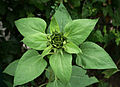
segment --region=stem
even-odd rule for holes
[[[120,58],[116,64],[117,65],[119,65],[120,61]]]
[[[55,80],[57,80],[56,74],[55,76]]]
[[[56,47],[55,49],[54,47],[54,53],[58,52],[57,51]]]
[[[42,84],[38,87],[43,87],[45,85],[49,83],[45,83],[43,84]]]
[[[54,52],[50,52],[49,54],[54,54]]]

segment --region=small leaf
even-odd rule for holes
[[[68,41],[75,43],[76,45],[80,45],[84,40],[85,42],[85,40],[89,35],[95,26],[98,20],[84,19],[76,19],[78,20],[74,20],[66,25],[64,29],[64,34],[65,32],[64,36],[67,37]]]
[[[46,76],[49,80],[50,81],[48,82],[53,81],[55,80],[55,76],[53,71],[51,67],[49,66],[46,70],[45,74]]]
[[[60,32],[59,26],[55,18],[56,17],[52,17],[52,19],[50,25],[50,32],[52,33],[53,32],[57,32],[55,31]]]
[[[101,73],[105,74],[104,78],[105,77],[106,78],[110,78],[110,76],[111,76],[119,71],[120,71],[120,70],[116,69],[108,69],[110,70],[106,70]]]
[[[31,48],[38,50],[43,50],[47,47],[47,43],[48,39],[47,41],[47,35],[43,33],[38,32],[40,33],[36,33],[32,35],[30,35],[24,38],[23,41],[25,44]]]
[[[117,68],[112,59],[106,51],[102,48],[96,44],[91,42],[86,42],[82,44],[80,48],[81,48],[82,52],[82,55],[81,53],[77,55],[77,60],[76,61],[77,65],[81,66],[86,69],[117,69]]]
[[[74,87],[85,87],[97,82],[99,81],[94,77],[88,77],[88,75],[86,75],[86,70],[83,69],[77,66],[73,66],[72,69],[72,73],[70,81],[71,86]]]
[[[75,54],[79,53],[82,53],[81,49],[76,45],[74,43],[70,42],[68,42],[68,43],[64,45],[64,50],[69,53],[77,53]]]
[[[51,50],[52,46],[47,46],[49,47],[45,48],[41,55],[43,57],[47,55],[48,55]]]
[[[16,60],[14,61],[7,66],[6,69],[2,72],[8,74],[12,76],[14,76],[16,70],[19,60]]]
[[[61,81],[65,83],[69,82],[71,76],[72,70],[72,55],[69,54],[65,52],[64,51],[62,55],[59,51],[58,53],[56,53],[52,55],[51,54],[50,61],[49,60],[51,67],[53,70],[55,74]]]
[[[113,87],[107,82],[101,81],[98,86],[99,87]]]
[[[41,74],[44,70],[47,65],[47,62],[43,59],[41,57],[37,51],[33,50],[28,50],[22,57],[19,61],[15,74],[14,82],[14,86],[21,85],[33,80],[39,76],[40,74],[41,76]]]
[[[15,20],[15,24],[19,31],[23,36],[27,36],[30,35],[41,32],[41,33],[45,33],[46,25],[46,23],[43,19],[39,18],[23,18],[21,19],[20,19],[16,21]]]

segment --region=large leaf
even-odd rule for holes
[[[69,53],[77,53],[75,54],[82,52],[80,48],[78,46],[71,42],[68,42],[68,43],[64,45],[64,50]]]
[[[83,69],[77,66],[73,66],[72,69],[72,73],[71,78],[69,83],[65,84],[60,81],[57,79],[54,80],[54,81],[47,84],[47,87],[85,87],[94,83],[98,82],[98,80],[94,77],[90,77],[87,75],[86,74],[86,70]],[[50,74],[50,73],[51,72],[47,73]]]
[[[59,7],[56,11],[54,16],[56,19],[59,25],[60,29],[60,31],[64,31],[63,30],[66,24],[72,21],[72,20],[68,12],[62,3],[61,3]]]
[[[4,71],[3,72],[8,74],[12,76],[14,76],[16,70],[19,60],[16,60],[14,61],[8,65]]]
[[[24,38],[23,41],[25,44],[31,48],[38,50],[42,50],[46,48],[47,46],[47,35],[43,33],[39,33],[41,32],[37,33],[36,33],[32,35],[30,35]]]
[[[94,77],[90,77],[87,75],[86,74],[86,70],[83,69],[77,66],[73,66],[72,69],[72,74],[71,78],[70,83],[72,87],[85,87],[94,83],[98,82],[98,80]]]
[[[15,74],[14,82],[14,86],[19,85],[21,85],[28,82],[33,80],[39,76],[40,74],[41,76],[41,74],[44,70],[47,64],[47,62],[43,59],[41,57],[37,51],[33,50],[28,50],[22,57],[19,61]]]
[[[39,18],[23,18],[21,19],[20,19],[16,21],[15,20],[15,24],[19,31],[23,36],[26,36],[34,34],[40,32],[45,33],[46,25],[46,23],[43,19]]]
[[[79,19],[75,20],[69,23],[65,26],[64,31],[65,34],[63,34],[67,37],[68,41],[70,41],[76,44],[77,45],[81,44],[84,40],[85,42],[85,40],[89,35],[95,26],[95,25],[97,21],[98,20],[84,19]]]
[[[52,19],[50,25],[50,30],[51,34],[53,32],[60,32],[59,26],[55,18],[56,17],[52,17]]]
[[[72,55],[69,54],[65,52],[64,51],[62,55],[59,51],[58,53],[53,54],[50,58],[50,63],[51,67],[53,70],[55,74],[61,81],[65,83],[69,82],[71,76],[72,70]]]
[[[91,42],[86,42],[81,45],[82,55],[81,53],[77,55],[77,60],[76,61],[77,65],[81,66],[86,69],[104,69],[117,68],[113,61],[107,52],[102,48],[96,44]]]

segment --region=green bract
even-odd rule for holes
[[[84,19],[80,19],[74,20],[72,21],[64,6],[61,4],[59,8],[54,15],[51,20],[50,26],[47,31],[50,33],[45,33],[46,27],[46,23],[43,19],[39,18],[23,18],[16,21],[15,23],[17,27],[20,32],[24,37],[23,42],[32,49],[28,50],[22,57],[19,61],[18,63],[13,63],[4,71],[9,74],[9,68],[14,66],[14,64],[18,64],[17,67],[13,73],[10,70],[10,74],[15,76],[14,82],[14,86],[23,84],[33,80],[39,76],[45,69],[47,65],[47,63],[44,57],[50,58],[49,59],[50,66],[54,73],[55,77],[54,81],[49,83],[46,87],[79,87],[75,84],[75,80],[80,80],[80,82],[78,81],[77,82],[80,87],[83,87],[91,84],[97,82],[97,80],[94,76],[94,78],[89,78],[86,74],[85,76],[86,71],[81,68],[77,67],[78,66],[72,68],[72,54],[76,54],[77,55],[76,60],[76,64],[84,68],[85,69],[117,69],[116,65],[114,63],[110,57],[104,50],[104,49],[100,47],[96,44],[91,42],[84,42],[94,28],[98,20]],[[86,80],[87,81],[91,80],[91,83],[87,82],[86,84],[81,84],[82,79]],[[40,54],[36,51],[42,51],[42,54]],[[78,71],[79,73],[76,72]],[[78,78],[76,77],[79,76]]]

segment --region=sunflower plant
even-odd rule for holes
[[[69,19],[67,16],[66,19],[59,19],[62,17],[56,16],[61,14],[61,9],[66,11],[65,7],[61,4],[58,10],[52,18],[50,24],[48,28],[46,23],[43,19],[34,17],[30,18],[22,18],[16,21],[15,22],[16,26],[19,31],[24,37],[25,38],[21,41],[32,49],[27,50],[22,57],[18,60],[17,60],[8,66],[4,72],[8,73],[9,71],[9,74],[14,76],[14,86],[21,85],[29,82],[33,80],[39,76],[45,71],[48,71],[45,73],[49,73],[46,76],[49,80],[47,87],[84,87],[88,85],[99,81],[95,78],[96,77],[90,78],[84,74],[87,72],[81,68],[88,69],[117,69],[116,65],[114,63],[111,58],[103,48],[92,42],[89,42],[85,41],[94,28],[98,20],[99,19],[81,19],[71,20],[68,22],[65,21]],[[87,81],[86,84],[80,84],[83,78],[83,80]],[[76,60],[76,66],[72,64],[72,60]],[[52,79],[51,79],[49,70],[52,70],[52,75],[53,75]],[[10,69],[13,65],[17,67],[13,70],[10,70]],[[80,75],[82,79],[76,77]],[[74,82],[77,81],[78,85]],[[92,82],[88,84],[88,81]],[[46,28],[47,30],[48,31],[46,34]],[[64,13],[60,15],[62,16]],[[39,51],[41,52],[43,53],[39,53]],[[67,15],[68,17],[68,12]],[[72,56],[75,55],[74,57]]]

